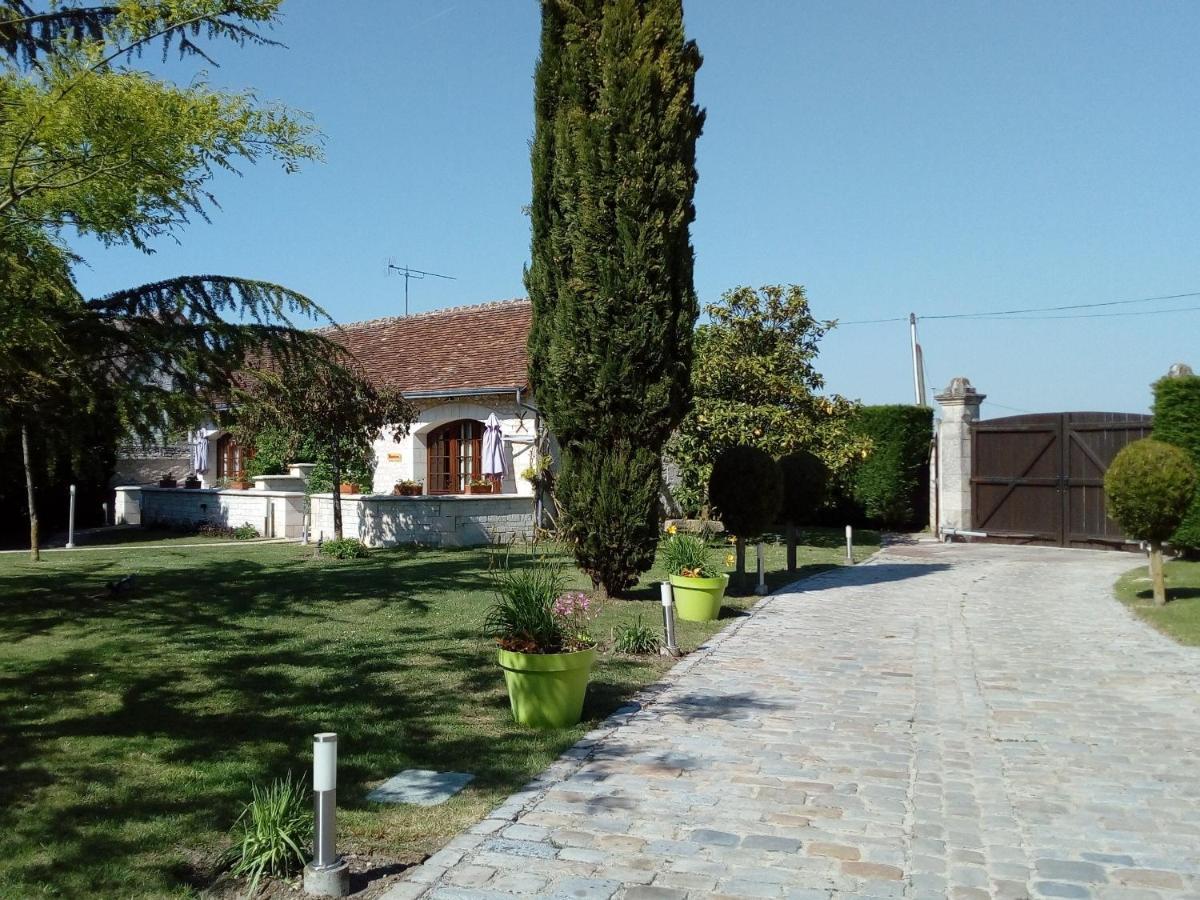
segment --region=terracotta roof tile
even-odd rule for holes
[[[381,318],[321,330],[355,355],[375,385],[396,387],[405,392],[526,387],[528,383],[527,341],[531,318],[531,304],[525,298],[431,311],[410,316]]]

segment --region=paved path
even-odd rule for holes
[[[1110,596],[1113,579],[1138,561],[1132,556],[1091,552],[924,543],[893,548],[869,564],[803,581],[799,591],[772,596],[702,658],[682,665],[665,690],[617,727],[587,739],[536,783],[441,851],[386,896],[392,900],[423,894],[441,900],[518,895],[647,898],[713,897],[1114,898],[1200,897],[1200,651],[1178,647],[1134,619]]]

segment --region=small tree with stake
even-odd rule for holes
[[[782,479],[779,465],[766,451],[750,446],[735,446],[724,451],[714,463],[708,489],[710,500],[716,509],[726,531],[736,538],[737,577],[744,583],[745,573],[745,548],[748,540],[759,537],[775,523],[783,497]]]
[[[364,452],[381,432],[396,440],[406,435],[416,416],[415,410],[398,390],[374,387],[355,369],[318,361],[283,373],[272,371],[257,371],[246,379],[246,383],[237,393],[234,414],[234,430],[241,442],[252,443],[258,435],[268,430],[282,436],[290,454],[303,443],[320,451],[332,469],[333,493],[334,537],[340,541],[343,537],[340,485],[346,465]]]
[[[1107,471],[1104,481],[1109,513],[1131,537],[1148,542],[1150,548],[1149,565],[1155,605],[1167,603],[1162,551],[1163,545],[1180,525],[1190,505],[1197,483],[1197,472],[1186,452],[1175,446],[1151,439],[1144,439],[1129,444],[1119,452]]]

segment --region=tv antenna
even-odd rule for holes
[[[406,265],[402,266],[396,265],[393,259],[389,259],[387,263],[387,272],[395,271],[404,277],[405,291],[405,317],[409,317],[409,279],[423,280],[428,277],[435,277],[450,280],[456,280],[455,276],[413,269]]]

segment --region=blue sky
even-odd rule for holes
[[[696,91],[709,116],[699,147],[695,284],[703,302],[738,284],[803,283],[818,315],[845,321],[1098,302],[1200,291],[1199,79],[1194,62],[1200,3],[793,2],[689,0],[687,26],[705,56]],[[288,0],[276,37],[289,47],[257,49],[218,45],[209,82],[245,88],[312,113],[325,137],[327,160],[288,177],[268,163],[216,181],[221,208],[152,255],[86,246],[90,266],[79,278],[90,295],[180,273],[215,272],[274,279],[311,295],[342,322],[403,312],[403,282],[386,274],[386,259],[458,277],[411,283],[413,311],[523,295],[522,266],[528,258],[528,147],[539,20],[533,0]],[[931,390],[962,374],[989,395],[984,415],[1075,409],[1145,411],[1150,385],[1174,361],[1200,366],[1200,311],[1150,315],[1151,310],[1200,306],[1195,298],[1093,310],[1144,314],[1090,319],[924,321],[920,327]],[[912,401],[906,324],[844,325],[825,339],[819,364],[831,390],[872,403]],[[188,79],[197,67],[170,65],[169,73]]]

